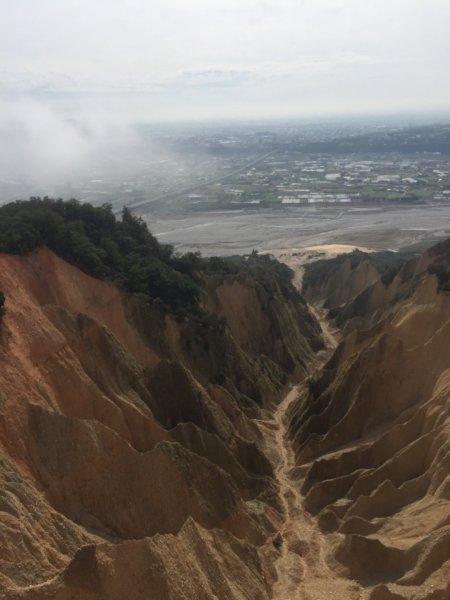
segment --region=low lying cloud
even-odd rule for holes
[[[55,109],[48,104],[29,97],[24,97],[17,99],[0,99],[0,111],[3,117],[0,126],[0,144],[3,150],[0,156],[0,178],[3,180],[16,177],[39,183],[53,182],[87,168],[93,162],[119,156],[124,152],[139,151],[141,140],[135,129],[127,124],[113,119],[95,109],[82,111],[75,119]]]

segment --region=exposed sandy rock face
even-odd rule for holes
[[[11,597],[32,600],[67,600],[75,598],[81,600],[114,600],[152,598],[160,600],[171,600],[175,598],[182,600],[221,598],[227,598],[268,600],[270,596],[270,587],[268,583],[274,576],[271,565],[261,560],[260,554],[256,548],[240,541],[225,531],[204,529],[190,519],[185,524],[177,536],[169,535],[160,535],[140,540],[129,540],[117,545],[105,543],[83,547],[59,575],[56,581]],[[54,588],[60,590],[54,594]]]
[[[329,270],[319,283],[304,286],[303,292],[308,301],[315,305],[323,306],[328,312],[328,317],[341,328],[349,329],[354,328],[360,329],[369,327],[384,317],[395,308],[395,305],[411,296],[427,272],[427,267],[447,253],[446,245],[442,244],[431,249],[422,256],[411,259],[404,264],[396,275],[390,280],[385,281],[371,263],[367,254],[362,253],[358,256],[349,255],[341,260],[338,268]]]
[[[403,266],[391,282],[385,283],[379,275],[371,284],[364,287],[360,293],[330,310],[328,314],[340,327],[349,326],[359,328],[367,328],[386,316],[386,314],[395,310],[395,305],[411,296],[425,273],[427,264],[423,259],[412,259]]]
[[[352,264],[352,260],[348,258],[328,277],[318,285],[307,286],[304,292],[305,297],[309,302],[314,303],[324,302],[325,308],[330,309],[340,306],[349,302],[374,283],[379,280],[379,274],[373,265],[368,260],[360,259],[356,264]]]
[[[319,338],[321,330],[305,305],[297,299],[288,300],[275,296],[269,296],[260,284],[255,285],[249,275],[223,276],[211,277],[206,283],[205,305],[210,312],[225,317],[233,335],[243,350],[253,357],[264,355],[290,372],[298,366],[298,375],[305,374],[315,351],[324,347]]]
[[[231,331],[212,333],[199,339],[190,325],[182,325],[118,291],[113,285],[90,278],[43,248],[26,257],[0,256],[0,287],[7,295],[7,311],[0,323],[0,591],[1,598],[109,598],[217,598],[238,599],[268,598],[275,575],[263,546],[275,533],[273,522],[280,509],[272,465],[265,454],[265,439],[251,418],[280,396],[286,366],[300,372],[321,342],[314,335],[319,331],[304,305],[293,300],[285,310],[278,299],[274,310],[260,289],[251,292],[251,282],[246,280],[244,297],[238,287],[230,314]],[[258,320],[250,325],[255,345],[238,333],[247,301],[253,292]],[[287,322],[294,328],[287,343],[282,339],[281,324]],[[284,309],[277,321],[273,315]]]
[[[448,250],[444,247],[409,264],[386,286],[363,265],[340,273],[349,285],[340,291],[328,282],[319,293],[331,295],[328,306],[348,311],[348,322],[362,317],[367,329],[350,328],[334,351],[334,331],[325,323],[322,332],[305,304],[297,297],[270,296],[248,276],[215,276],[205,282],[204,305],[230,323],[227,331],[202,331],[146,307],[109,284],[92,279],[44,249],[25,257],[0,256],[0,288],[6,293],[7,311],[0,321],[0,598],[19,600],[183,599],[277,600],[329,598],[333,600],[447,600],[450,596],[450,426],[448,413],[450,390],[450,295],[437,289],[437,278],[426,273],[427,266]],[[279,402],[289,371],[301,379],[313,367],[317,372]],[[398,293],[404,294],[403,302],[391,302]],[[324,339],[333,355],[322,351]]]
[[[353,332],[345,338],[320,374],[290,409],[290,428],[305,507],[317,516],[321,528],[327,533],[334,558],[348,576],[355,579],[365,588],[371,600],[395,599],[445,599],[450,597],[450,429],[449,408],[450,386],[450,295],[438,291],[435,276],[423,277],[411,300],[397,306],[385,320],[364,333]]]

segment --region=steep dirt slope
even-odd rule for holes
[[[371,600],[398,599],[446,599],[450,597],[450,431],[449,408],[450,386],[450,348],[448,344],[450,329],[450,295],[437,291],[437,279],[430,275],[423,275],[411,299],[397,305],[386,318],[370,330],[362,333],[354,331],[345,337],[329,361],[289,409],[290,433],[294,443],[296,473],[305,509],[317,516],[318,522],[325,533],[330,554],[329,563],[361,585]]]
[[[446,261],[448,253],[444,244],[440,244],[420,256],[407,259],[400,256],[396,267],[394,263],[381,275],[372,263],[373,260],[368,253],[356,252],[340,255],[329,261],[320,261],[308,280],[303,283],[303,295],[313,305],[322,307],[327,310],[327,315],[339,328],[368,328],[394,310],[397,303],[410,297],[430,265],[444,258]],[[402,259],[405,263],[400,267]]]
[[[249,276],[212,276],[205,281],[203,304],[230,324],[226,331],[198,329],[194,323],[182,323],[75,269],[44,248],[25,257],[0,256],[0,289],[6,293],[7,310],[0,323],[0,596],[9,599],[57,600],[226,599],[445,600],[450,597],[450,429],[448,414],[450,387],[450,295],[444,291],[448,269],[439,262],[438,277],[427,273],[427,266],[446,257],[446,246],[405,267],[388,286],[377,280],[364,289],[374,303],[376,285],[385,287],[376,313],[366,313],[377,324],[365,330],[351,329],[336,347],[335,331],[325,320],[320,327],[321,305],[310,311],[297,295],[270,295]],[[389,304],[388,295],[411,283],[408,298]],[[355,287],[332,300],[353,307]],[[310,377],[286,394],[289,375],[301,378],[309,371]]]
[[[308,302],[315,304],[323,302],[326,308],[331,309],[349,302],[374,283],[379,280],[379,274],[375,267],[366,258],[366,254],[359,252],[340,256],[334,259],[336,266],[328,272],[324,277],[310,283],[306,283],[304,287],[304,294]]]
[[[249,416],[261,415],[279,395],[288,376],[281,359],[287,355],[277,331],[252,349],[233,337],[246,313],[238,301],[227,315],[233,324],[230,330],[198,333],[192,324],[181,324],[117,290],[113,285],[95,280],[61,260],[44,248],[24,257],[0,256],[0,287],[7,296],[7,311],[0,321],[0,519],[0,596],[6,598],[237,598],[268,598],[275,574],[266,557],[280,507],[272,465],[265,454],[265,438]],[[304,305],[296,307],[294,300],[281,316],[293,323],[304,315],[307,338],[298,324],[289,341],[293,369],[303,370],[308,356],[313,356],[314,321]],[[257,290],[262,307],[270,305]]]
[[[323,348],[323,344],[320,338],[320,329],[301,297],[284,298],[279,295],[269,295],[260,284],[256,285],[248,274],[243,274],[238,277],[232,276],[222,276],[210,277],[206,284],[205,304],[207,309],[214,314],[225,318],[230,327],[232,333],[242,349],[252,356],[267,356],[291,373],[297,366],[297,377],[305,376],[315,352]]]

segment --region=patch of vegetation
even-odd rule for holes
[[[450,291],[450,266],[443,263],[437,263],[428,266],[428,272],[437,276],[438,282],[438,291]]]
[[[429,273],[436,275],[438,282],[438,291],[450,291],[450,238],[437,244],[428,250],[428,253],[433,260],[433,262],[429,265],[427,269]]]
[[[377,270],[380,274],[381,280],[386,287],[391,283],[394,278],[406,262],[412,258],[417,253],[413,252],[401,250],[397,252],[389,251],[383,251],[371,253],[367,255],[370,262]]]
[[[412,296],[417,286],[418,282],[413,280],[409,285],[405,286],[398,292],[395,295],[392,299],[389,304],[391,306],[395,306],[395,305],[408,299]]]
[[[45,198],[32,198],[26,202],[20,201],[0,207],[0,252],[22,254],[44,245],[69,262],[92,276],[112,281],[128,292],[141,294],[150,300],[158,300],[162,306],[174,312],[178,311],[197,312],[200,287],[193,277],[179,271],[173,263],[173,250],[171,246],[162,245],[152,236],[143,220],[132,215],[128,209],[124,208],[121,221],[116,219],[109,204],[98,207],[72,200],[67,202]]]
[[[314,395],[315,388],[317,384],[317,380],[315,377],[311,376],[309,376],[306,380],[306,384],[310,393]]]
[[[284,541],[283,537],[279,531],[273,538],[272,541],[273,546],[278,550],[282,547]]]
[[[266,291],[270,296],[281,294],[286,300],[294,296],[303,301],[292,283],[294,272],[286,264],[278,262],[272,255],[266,254],[259,254],[254,250],[250,255],[246,256],[235,255],[230,257],[223,258],[219,257],[213,257],[204,260],[203,265],[204,270],[206,274],[237,275],[246,273],[252,276]]]
[[[305,269],[303,279],[303,287],[305,288],[311,286],[319,286],[335,273],[344,262],[350,261],[350,268],[353,270],[360,264],[362,260],[367,258],[369,255],[357,249],[356,249],[350,253],[342,254],[330,259],[322,259],[305,265]]]
[[[111,281],[126,291],[134,294],[148,302],[155,303],[164,311],[170,312],[182,320],[188,316],[195,326],[199,336],[203,338],[207,331],[223,332],[226,322],[214,315],[207,313],[200,307],[201,283],[204,275],[218,273],[238,275],[245,272],[250,274],[270,292],[280,290],[286,294],[297,293],[292,283],[293,271],[270,256],[253,253],[248,257],[215,258],[207,259],[201,257],[199,253],[175,254],[172,246],[160,243],[149,231],[144,221],[124,207],[121,220],[116,218],[109,203],[96,207],[73,199],[69,200],[33,197],[28,201],[18,201],[0,207],[0,252],[12,254],[24,254],[45,245],[62,258],[88,274],[100,279]]]
[[[436,275],[438,282],[438,291],[443,291],[447,292],[450,291],[450,238],[437,243],[430,248],[428,243],[427,245],[427,254],[432,259],[432,263],[427,267],[427,271],[431,274]]]

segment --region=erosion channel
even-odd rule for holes
[[[289,411],[294,401],[306,391],[307,380],[292,387],[275,409],[271,418],[258,420],[258,425],[277,461],[275,476],[278,484],[284,518],[278,535],[273,542],[279,548],[279,556],[276,563],[277,580],[272,591],[274,600],[293,600],[297,598],[308,600],[327,600],[331,598],[338,600],[355,600],[361,597],[361,588],[353,581],[340,575],[329,566],[329,549],[326,537],[320,530],[313,516],[304,510],[301,489],[301,475],[310,465],[304,464],[301,469],[295,468],[295,458],[288,431]],[[309,306],[310,310],[319,322],[327,347],[317,355],[310,365],[310,376],[313,377],[324,365],[337,345],[338,333],[331,328],[322,310]]]

